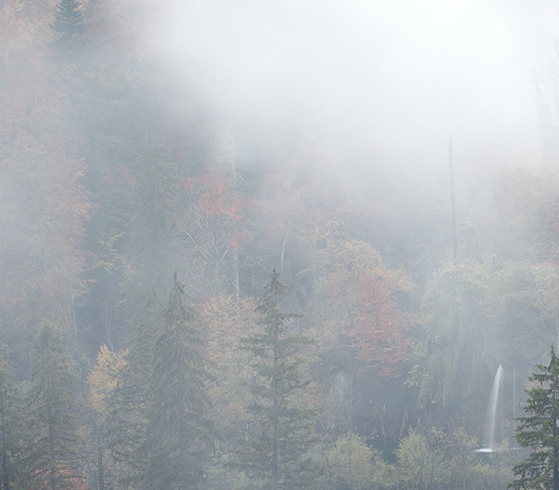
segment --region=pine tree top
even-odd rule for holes
[[[59,35],[55,36],[54,46],[60,50],[67,53],[76,51],[83,47],[84,42],[83,35],[85,31],[85,26],[83,14],[79,4],[74,0],[60,0],[55,10],[55,17],[51,27]]]

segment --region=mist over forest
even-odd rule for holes
[[[0,0],[0,490],[320,489],[330,490],[501,489],[514,479],[513,464],[525,456],[514,437],[533,366],[549,363],[550,346],[559,341],[559,7],[551,0],[429,1],[241,0]],[[496,394],[493,431],[487,414],[492,388]]]

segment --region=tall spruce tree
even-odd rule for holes
[[[527,392],[527,398],[524,409],[526,416],[519,418],[519,424],[516,430],[516,438],[521,447],[530,448],[531,452],[526,459],[514,465],[513,471],[517,478],[509,483],[508,487],[518,489],[542,489],[559,490],[559,359],[551,345],[549,366],[537,365],[538,373],[534,373],[527,379],[534,384]]]
[[[60,336],[56,333],[52,324],[43,323],[35,339],[35,357],[31,370],[30,388],[26,395],[25,406],[25,479],[24,488],[31,490],[63,490],[75,487],[74,473],[78,459],[78,450],[81,440],[75,417],[75,379]]]
[[[204,468],[209,460],[212,426],[207,416],[209,402],[205,388],[206,383],[210,378],[206,370],[206,362],[201,353],[202,340],[200,332],[196,327],[194,309],[188,305],[183,285],[178,281],[175,273],[172,291],[161,315],[162,325],[161,332],[155,346],[149,385],[147,438],[145,452],[148,456],[148,462],[142,481],[142,490],[162,489],[191,490],[198,489],[204,478]]]
[[[318,438],[314,430],[314,423],[318,413],[316,409],[305,404],[305,392],[311,381],[304,373],[304,352],[312,343],[310,338],[292,332],[288,321],[301,315],[283,312],[279,308],[279,299],[291,290],[279,282],[279,274],[274,270],[256,309],[258,331],[240,341],[252,358],[253,376],[248,383],[252,399],[246,408],[249,416],[245,438],[240,441],[234,465],[241,470],[261,488],[276,490],[299,489],[309,487],[320,474],[320,467],[310,453]]]
[[[135,163],[136,181],[131,198],[132,215],[128,231],[130,239],[130,252],[134,272],[130,278],[130,297],[131,307],[144,302],[146,292],[153,290],[161,297],[166,297],[169,292],[169,280],[173,272],[173,259],[175,224],[177,212],[178,178],[177,166],[170,161],[163,144],[155,143],[148,150],[146,154],[137,159]]]
[[[152,367],[152,361],[156,340],[159,333],[159,325],[160,303],[153,292],[144,308],[144,314],[134,325],[129,348],[125,355],[125,365],[119,373],[116,387],[108,399],[107,436],[107,446],[113,458],[120,463],[121,472],[119,478],[122,484],[138,483],[141,479],[147,463],[145,451],[147,432],[148,391]]]

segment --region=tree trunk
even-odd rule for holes
[[[49,450],[50,470],[49,468],[50,478],[50,484],[51,490],[57,490],[55,470],[55,460],[54,437],[54,423],[52,415],[51,409],[52,408],[48,407],[48,432]]]
[[[274,347],[274,374],[273,383],[274,399],[273,403],[274,407],[274,411],[272,429],[272,481],[271,490],[278,490],[278,417],[278,395],[277,368],[278,359],[277,346],[277,338]]]
[[[1,431],[2,441],[2,490],[9,490],[9,477],[7,465],[8,460],[7,453],[6,444],[7,440],[6,435],[5,405],[4,400],[4,392],[0,396]]]
[[[104,490],[104,478],[103,457],[103,448],[101,444],[99,444],[98,451],[98,474],[99,490]]]

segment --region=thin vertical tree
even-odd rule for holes
[[[521,489],[542,488],[553,490],[559,490],[559,359],[556,354],[553,346],[551,345],[549,365],[537,365],[538,372],[528,377],[533,386],[526,391],[528,396],[524,408],[525,416],[518,419],[520,423],[516,430],[516,438],[521,447],[530,448],[531,452],[526,459],[514,465],[513,471],[517,478],[508,484],[509,488]]]
[[[253,376],[248,383],[252,399],[246,408],[249,415],[248,429],[244,439],[240,443],[235,465],[260,484],[261,488],[268,488],[272,490],[305,488],[311,485],[320,474],[320,468],[310,453],[318,438],[314,430],[314,422],[318,413],[314,407],[304,404],[305,393],[311,382],[305,371],[304,353],[313,342],[310,338],[293,332],[289,321],[301,315],[280,311],[279,301],[291,290],[279,282],[279,274],[274,270],[256,309],[258,330],[248,337],[241,339],[243,348],[248,351],[252,359]]]

